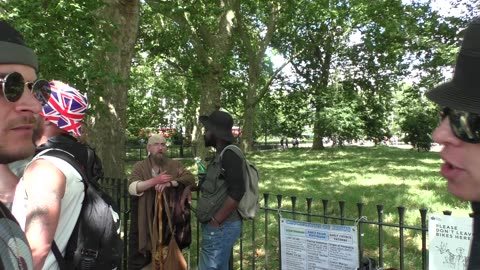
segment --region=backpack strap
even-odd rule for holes
[[[80,175],[86,188],[88,187],[88,179],[86,175],[85,170],[81,165],[79,161],[70,153],[64,150],[56,148],[51,148],[53,149],[50,149],[40,153],[37,157],[47,156],[54,157],[61,159],[65,161],[75,169]]]
[[[229,149],[231,150],[241,157],[241,159],[245,159],[245,157],[241,149],[237,146],[233,144],[229,144],[231,145],[228,145],[221,151],[220,156],[220,162],[222,159],[223,155],[225,151]]]
[[[85,171],[77,160],[73,155],[66,151],[57,148],[53,148],[45,151],[41,153],[38,157],[45,156],[49,156],[59,158],[65,161],[71,165],[81,176],[86,190],[88,186],[87,179]],[[55,241],[56,240],[52,240],[51,249],[59,266],[60,270],[68,270],[65,259],[62,255]],[[77,226],[73,229],[76,230]]]
[[[59,249],[55,241],[56,240],[53,240],[51,246],[51,250],[55,257],[55,260],[56,258],[60,270],[68,270],[66,264],[66,262]]]
[[[243,162],[242,166],[246,168],[248,165],[245,156],[242,151],[239,147],[233,144],[230,144],[225,147],[220,154],[220,162],[222,162],[222,158],[225,151],[229,149],[231,150],[238,155]],[[244,185],[246,185],[247,184],[245,179],[246,175],[244,175]],[[244,168],[244,173],[247,173]],[[237,207],[237,211],[238,213],[238,209]]]
[[[237,146],[233,144],[229,144],[231,145],[227,145],[221,152],[219,156],[219,160],[222,170],[223,170],[222,160],[223,156],[223,155],[225,151],[230,149],[231,150],[238,155],[245,165],[246,165],[246,160],[244,155],[241,149]]]

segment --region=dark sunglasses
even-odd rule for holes
[[[51,92],[50,85],[48,81],[44,80],[38,80],[34,82],[26,82],[21,74],[16,72],[14,72],[4,76],[0,81],[2,88],[3,95],[7,101],[11,102],[15,102],[19,100],[22,96],[25,90],[25,86],[30,90],[37,100],[41,102],[42,106],[48,102]]]
[[[465,142],[469,143],[476,144],[480,143],[480,115],[475,113],[466,112],[446,107],[447,108],[443,108],[440,114],[442,120],[448,117],[450,122],[450,126],[453,133],[456,137]]]

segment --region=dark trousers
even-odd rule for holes
[[[135,208],[132,207],[132,216],[130,226],[128,246],[129,250],[128,259],[128,270],[140,270],[147,265],[151,263],[152,259],[152,256],[150,252],[146,254],[139,252],[139,241],[138,237],[139,233],[138,228],[137,212],[133,210],[134,208],[136,211],[136,204],[132,203]]]

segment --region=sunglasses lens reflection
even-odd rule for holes
[[[444,109],[442,114],[449,117],[451,128],[456,137],[466,142],[471,143],[480,143],[480,115],[478,114],[460,111],[452,109]]]
[[[24,91],[24,79],[22,75],[20,73],[14,72],[15,73],[8,74],[4,79],[4,91],[6,99],[11,102],[15,102],[19,100],[21,97]]]
[[[35,97],[44,105],[48,102],[51,92],[50,85],[48,81],[44,80],[37,80],[33,86],[33,87],[32,91]]]

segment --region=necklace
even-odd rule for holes
[[[20,254],[20,252],[16,237],[15,236],[9,222],[11,221],[8,217],[6,213],[4,212],[3,205],[0,205],[0,211],[3,217],[6,219],[5,222],[7,226],[6,227],[8,230],[14,241],[16,250],[13,249],[6,240],[2,237],[0,237],[0,239],[9,250],[10,252],[15,258],[17,262],[18,268],[20,270],[28,270],[28,266],[26,261]]]

